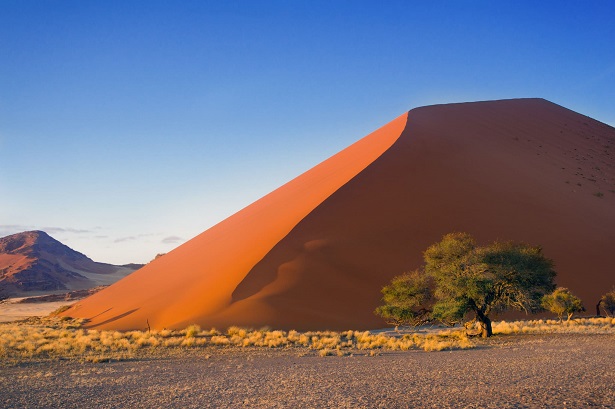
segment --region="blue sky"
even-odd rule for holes
[[[0,0],[0,236],[31,229],[44,229],[58,239],[98,261],[115,263],[148,262],[158,253],[172,249],[406,111],[428,104],[524,97],[542,97],[615,126],[615,1],[242,1],[60,1]]]

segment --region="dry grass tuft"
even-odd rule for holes
[[[550,333],[577,334],[611,334],[615,333],[615,318],[605,317],[595,317],[593,318],[578,318],[567,321],[552,320],[548,319],[517,321],[508,322],[502,321],[493,323],[493,334],[546,334]]]
[[[122,360],[135,358],[135,354],[146,355],[164,351],[212,347],[244,348],[249,347],[274,348],[295,348],[316,350],[320,356],[346,356],[357,350],[398,350],[421,349],[428,351],[469,348],[473,346],[467,337],[460,335],[415,334],[396,337],[362,331],[347,331],[343,332],[321,331],[306,332],[271,330],[265,329],[255,330],[236,327],[231,327],[223,334],[216,330],[203,330],[197,325],[192,325],[183,330],[125,331],[102,331],[83,328],[83,321],[51,316],[46,318],[32,319],[23,322],[0,324],[0,359],[78,359],[90,362],[107,362],[111,360]]]
[[[32,319],[16,323],[0,323],[0,358],[6,361],[30,359],[75,359],[90,362],[107,362],[113,360],[124,360],[159,353],[207,347],[212,348],[297,348],[303,353],[314,349],[319,356],[343,356],[352,355],[353,351],[365,351],[369,356],[378,355],[381,351],[410,350],[438,351],[473,348],[475,343],[461,330],[442,330],[438,332],[396,334],[392,336],[365,331],[347,331],[341,332],[323,331],[299,332],[262,329],[256,330],[234,327],[229,328],[224,334],[216,330],[202,330],[198,325],[192,325],[183,330],[126,331],[102,331],[82,328],[84,321],[51,316],[46,318]],[[494,334],[556,333],[615,334],[615,318],[578,318],[570,321],[542,320],[505,322],[493,322]]]

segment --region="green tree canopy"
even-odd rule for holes
[[[430,311],[424,307],[431,297],[429,286],[429,277],[417,270],[394,277],[389,285],[385,286],[382,290],[384,305],[378,307],[374,312],[383,318],[388,323],[396,326],[403,325],[410,325],[415,326],[423,324],[429,321],[429,315]]]
[[[553,268],[553,262],[544,256],[540,247],[514,242],[495,242],[487,246],[477,246],[473,237],[466,233],[451,233],[444,236],[441,241],[429,247],[424,253],[424,274],[433,281],[434,302],[432,308],[432,314],[434,318],[450,324],[461,321],[471,312],[481,326],[483,336],[492,336],[490,313],[512,309],[530,312],[535,312],[541,309],[541,298],[555,288],[553,281],[556,274]]]
[[[581,312],[585,310],[580,299],[571,293],[569,289],[563,287],[559,287],[550,294],[545,295],[542,299],[542,306],[547,310],[557,315],[559,320],[562,321],[563,314],[567,314],[567,320],[570,320],[572,316],[575,312]]]
[[[602,296],[600,302],[607,316],[611,317],[615,315],[615,286],[611,291]]]

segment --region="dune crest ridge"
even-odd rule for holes
[[[614,283],[610,256],[615,243],[615,128],[542,99],[516,99],[419,107],[404,115],[132,275],[67,311],[67,315],[90,318],[94,327],[124,329],[143,328],[147,318],[153,328],[177,328],[196,323],[204,327],[226,328],[231,325],[303,330],[318,329],[370,329],[385,325],[372,311],[380,303],[380,288],[394,276],[421,266],[423,250],[450,231],[470,232],[481,244],[497,240],[518,240],[542,246],[547,257],[556,260],[557,284],[569,288],[584,301],[588,310]]]
[[[142,328],[147,320],[153,328],[168,328],[182,326],[184,322],[200,322],[203,316],[211,315],[228,306],[232,300],[232,293],[252,267],[299,222],[324,200],[372,162],[395,142],[405,128],[407,113],[401,116],[250,205],[164,256],[157,259],[126,279],[78,304],[69,311],[68,315],[90,318],[93,327],[127,329]]]

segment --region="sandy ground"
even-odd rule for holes
[[[0,322],[7,322],[19,320],[33,316],[45,316],[61,307],[61,306],[70,304],[76,301],[73,300],[69,301],[48,302],[40,303],[19,303],[17,302],[23,298],[11,298],[13,299],[6,300],[2,303],[0,303]]]
[[[360,353],[344,357],[320,357],[311,352],[292,350],[249,350],[214,348],[182,353],[182,356],[147,358],[131,361],[104,363],[83,363],[68,361],[22,363],[17,366],[0,366],[0,407],[11,408],[61,407],[66,408],[150,408],[154,407],[211,408],[283,408],[292,407],[315,408],[521,408],[554,407],[560,408],[615,407],[615,384],[612,379],[615,368],[615,337],[611,335],[525,335],[521,336],[499,336],[477,349],[441,352],[387,352],[371,357]]]

